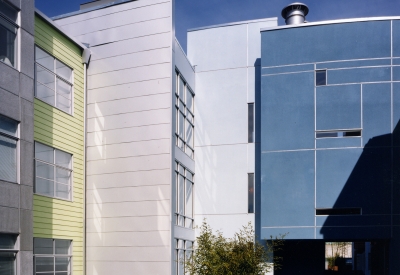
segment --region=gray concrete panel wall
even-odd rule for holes
[[[259,91],[259,71],[261,52],[261,41],[260,28],[277,26],[277,18],[270,18],[244,22],[239,22],[217,26],[206,27],[188,32],[188,57],[196,72],[195,78],[196,86],[195,109],[195,162],[196,172],[195,217],[198,223],[206,219],[213,229],[221,230],[226,236],[231,236],[250,221],[255,227],[255,215],[248,212],[248,173],[256,173],[256,158],[255,151],[256,143],[248,143],[248,103],[256,103],[256,96]]]
[[[90,44],[92,55],[88,71],[87,116],[87,190],[86,198],[87,220],[87,252],[86,256],[87,274],[105,275],[117,271],[118,274],[171,274],[171,256],[171,145],[172,55],[173,31],[172,1],[145,0],[129,2],[60,19],[55,21],[79,41]]]
[[[17,53],[17,65],[12,67],[0,62],[0,115],[6,116],[19,122],[19,126],[18,157],[17,182],[10,182],[0,181],[0,233],[18,234],[19,244],[17,258],[17,268],[18,274],[33,274],[33,223],[32,219],[33,179],[33,102],[34,70],[34,16],[34,0],[8,0],[9,3],[20,10],[20,19],[18,23],[19,27],[17,39],[19,46]]]

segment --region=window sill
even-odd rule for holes
[[[10,68],[14,69],[15,71],[20,72],[18,69],[13,66],[6,63],[2,61],[0,61],[0,64],[3,64]]]
[[[19,182],[15,181],[17,182],[12,181],[8,181],[6,180],[0,179],[0,183],[4,183],[15,184],[19,184]]]
[[[72,199],[70,200],[57,197],[47,196],[48,195],[39,194],[34,192],[33,194],[39,196],[43,197],[48,198],[59,200],[60,200],[73,203],[74,201]]]
[[[34,97],[35,99],[40,101],[41,102],[46,104],[59,111],[72,117],[74,117],[74,115],[66,112],[46,102],[40,99],[35,96]]]

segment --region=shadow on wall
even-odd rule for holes
[[[399,122],[392,133],[374,137],[367,142],[350,175],[334,204],[333,209],[338,209],[341,213],[332,213],[328,216],[317,216],[317,219],[325,219],[323,226],[320,231],[324,238],[328,240],[343,239],[343,236],[353,239],[368,239],[372,238],[381,239],[389,239],[391,236],[391,217],[392,209],[397,212],[399,208],[396,200],[392,200],[392,196],[399,190],[398,183],[397,159],[399,155],[397,147],[400,143],[400,124]],[[342,171],[333,171],[333,175]],[[317,183],[317,198],[319,192]],[[394,147],[391,147],[392,139]],[[344,153],[343,158],[347,158]]]

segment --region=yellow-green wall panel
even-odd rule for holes
[[[73,274],[78,275],[83,274],[84,228],[84,125],[84,68],[82,62],[82,49],[77,45],[40,18],[35,17],[35,44],[72,68],[74,73],[73,84],[73,115],[69,115],[38,99],[34,99],[34,137],[36,141],[73,154],[73,168],[72,201],[62,200],[34,194],[33,211],[33,231],[34,237],[62,239],[73,239]]]

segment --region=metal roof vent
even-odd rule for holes
[[[295,2],[295,3],[290,4],[283,9],[281,13],[282,17],[284,18],[287,25],[297,24],[301,24],[305,22],[305,17],[308,13],[309,12],[309,8],[304,4],[299,2]]]

